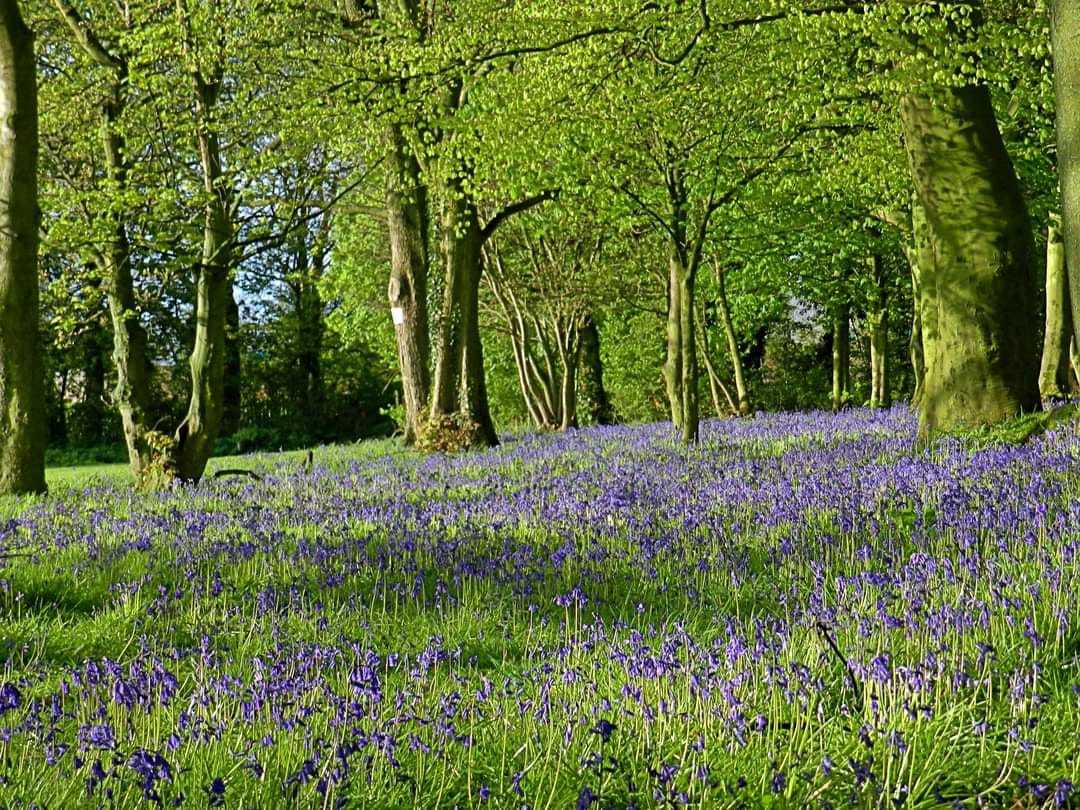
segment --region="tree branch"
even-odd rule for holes
[[[539,194],[520,200],[505,207],[494,215],[490,221],[482,229],[480,238],[482,243],[486,242],[506,220],[516,214],[527,210],[545,202],[555,199],[558,195],[559,190],[545,190]]]
[[[86,54],[94,61],[100,65],[112,70],[123,70],[123,61],[108,50],[101,41],[94,33],[87,22],[67,0],[53,0],[54,5],[63,17],[67,25]]]

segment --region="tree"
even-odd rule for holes
[[[1070,347],[1073,335],[1070,293],[1064,255],[1065,250],[1059,228],[1051,224],[1047,232],[1045,329],[1039,380],[1040,395],[1044,401],[1066,399],[1071,391],[1070,368]]]
[[[37,266],[39,216],[37,191],[38,131],[37,85],[33,35],[21,17],[16,0],[4,0],[0,5],[2,29],[0,36],[0,224],[0,494],[41,492],[45,490],[44,455],[47,432],[42,348],[39,333],[39,299]]]
[[[763,96],[758,79],[766,67],[746,55],[767,52],[763,42],[777,32],[764,29],[753,34],[733,34],[699,45],[683,60],[648,61],[623,81],[604,88],[596,94],[598,105],[587,113],[602,128],[594,137],[598,152],[619,170],[613,181],[631,215],[649,221],[666,244],[666,358],[663,371],[672,421],[686,444],[697,442],[700,415],[697,288],[701,265],[716,248],[716,227],[722,210],[726,213],[764,173],[778,170],[802,133],[801,110],[791,104],[788,76],[774,82]],[[709,81],[737,53],[743,61],[737,81]]]
[[[114,400],[120,412],[132,470],[138,480],[149,471],[194,482],[202,476],[227,411],[235,421],[239,391],[239,312],[234,295],[232,278],[250,248],[268,236],[260,233],[250,240],[240,219],[243,189],[278,145],[263,116],[277,84],[243,99],[239,91],[249,74],[251,52],[240,48],[248,18],[239,6],[190,8],[185,0],[166,6],[51,0],[69,37],[54,43],[85,68],[85,82],[60,74],[49,83],[75,107],[89,108],[99,120],[100,138],[91,143],[54,131],[53,137],[69,137],[61,156],[52,157],[66,191],[55,194],[85,226],[72,242],[97,272],[109,302],[113,331]],[[163,419],[154,389],[150,331],[162,324],[148,312],[147,289],[172,300],[178,318],[185,323],[188,359],[190,385],[183,393],[186,412],[173,432],[158,430]]]
[[[486,279],[497,304],[503,324],[510,337],[522,395],[533,423],[538,429],[563,430],[578,426],[578,368],[585,367],[595,422],[610,421],[610,409],[603,386],[603,372],[599,352],[599,333],[589,307],[598,286],[594,281],[604,245],[602,236],[592,237],[583,222],[571,231],[567,217],[557,221],[553,233],[530,233],[526,224],[491,242],[486,252]],[[590,356],[584,364],[583,349],[588,341]]]
[[[1064,255],[1068,278],[1071,318],[1074,338],[1080,344],[1080,8],[1069,0],[1050,0],[1051,35],[1053,52],[1053,75],[1056,103],[1056,131],[1058,170],[1061,195],[1061,208]]]
[[[992,424],[1039,407],[1034,318],[1036,310],[1031,227],[1022,193],[995,119],[988,87],[981,84],[944,89],[939,95],[909,95],[903,100],[901,112],[912,177],[918,198],[915,228],[922,297],[921,310],[926,370],[920,402],[920,432],[922,436],[967,425]]]

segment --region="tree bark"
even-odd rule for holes
[[[596,321],[590,312],[582,316],[580,328],[581,350],[581,362],[580,377],[582,393],[587,404],[589,420],[595,425],[612,425],[615,421],[613,409],[604,384],[601,351],[600,335]]]
[[[106,356],[108,336],[103,334],[105,330],[95,325],[86,334],[83,345],[83,383],[82,400],[79,428],[83,435],[98,440],[107,433],[105,401],[107,370]],[[65,411],[63,395],[60,399],[61,412]]]
[[[441,242],[445,276],[438,351],[431,397],[432,418],[458,413],[477,427],[477,440],[493,447],[498,441],[489,410],[483,364],[483,350],[479,327],[479,285],[482,275],[482,256],[483,237],[475,207],[458,180],[448,183],[441,224]]]
[[[925,440],[937,432],[968,426],[991,424],[1039,407],[1034,317],[1035,299],[1031,227],[1018,181],[996,123],[987,87],[969,86],[945,91],[940,100],[908,95],[901,104],[901,115],[912,178],[925,218],[920,257],[924,343],[927,367],[920,410],[920,437]]]
[[[846,293],[842,293],[836,305],[833,317],[832,354],[833,360],[833,372],[832,407],[834,411],[838,411],[850,404],[850,304]]]
[[[95,252],[95,261],[103,272],[113,332],[113,358],[117,377],[112,399],[120,414],[132,473],[137,481],[151,460],[152,451],[149,445],[151,394],[150,385],[151,369],[147,353],[147,334],[142,326],[134,291],[130,243],[120,207],[115,206],[104,213],[110,238],[101,252]],[[109,51],[96,36],[87,23],[66,0],[54,0],[54,4],[63,16],[74,38],[90,60],[109,70],[112,74],[107,94],[101,108],[101,141],[106,175],[117,194],[122,195],[128,188],[129,158],[120,122],[125,107],[129,64],[124,54]]]
[[[0,495],[45,492],[44,457],[48,429],[44,389],[44,360],[39,331],[39,303],[37,259],[39,218],[37,188],[38,134],[37,90],[33,35],[21,18],[16,0],[0,0],[3,31],[0,35]]]
[[[568,316],[561,319],[556,319],[555,332],[559,348],[560,374],[560,430],[564,431],[578,426],[577,405],[577,372],[580,354],[580,340],[576,318]]]
[[[698,391],[698,367],[696,345],[695,300],[694,302],[696,274],[692,268],[687,268],[681,273],[679,310],[680,318],[680,346],[682,378],[680,384],[682,395],[682,440],[686,445],[695,444],[699,441],[700,409]]]
[[[1062,237],[1059,229],[1052,224],[1048,228],[1047,239],[1045,329],[1039,383],[1040,393],[1043,401],[1067,399],[1070,392],[1070,347],[1072,336],[1072,323],[1068,282]]]
[[[666,347],[666,357],[663,372],[670,409],[672,423],[677,429],[682,430],[683,403],[682,376],[683,357],[682,352],[681,278],[683,271],[682,263],[673,252],[669,260]]]
[[[192,387],[187,415],[175,432],[174,473],[183,481],[198,481],[203,475],[220,429],[224,408],[224,387],[226,356],[226,325],[233,270],[234,228],[232,217],[232,189],[223,170],[219,137],[213,126],[213,113],[221,86],[220,75],[208,81],[194,58],[185,0],[178,0],[177,8],[185,38],[184,48],[194,92],[197,143],[203,184],[204,204],[203,244],[196,270],[196,322],[194,344],[190,357],[191,381]],[[220,73],[222,65],[214,67]]]
[[[717,270],[717,303],[727,343],[730,361],[733,368],[737,401],[737,411],[740,416],[747,416],[751,413],[752,409],[737,337],[732,320],[726,290],[725,272]]]
[[[1080,344],[1080,9],[1074,0],[1051,0],[1050,7],[1053,72],[1056,101],[1056,124],[1058,175],[1062,198],[1062,227],[1066,269],[1068,276],[1069,295],[1073,336]]]
[[[885,265],[882,256],[875,255],[869,260],[873,286],[872,298],[867,317],[870,348],[871,383],[870,408],[881,408],[890,406],[890,397],[888,373],[888,307]]]
[[[388,298],[395,329],[404,404],[406,411],[405,442],[411,444],[415,442],[425,417],[431,385],[429,327],[427,296],[429,261],[429,219],[427,190],[422,181],[419,164],[402,134],[400,126],[395,125],[389,129],[390,169],[387,179],[386,204],[390,241],[391,271],[388,289]]]
[[[906,246],[905,252],[909,265],[912,290],[912,321],[909,342],[909,351],[914,379],[914,386],[911,403],[913,407],[918,408],[921,401],[925,375],[925,358],[923,346],[923,336],[921,282],[917,251],[912,246]]]
[[[242,415],[242,357],[240,311],[234,286],[230,283],[226,303],[226,353],[223,388],[223,412],[220,433],[226,436],[232,435],[239,429]]]

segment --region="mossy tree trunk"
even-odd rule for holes
[[[666,385],[673,422],[684,444],[695,444],[699,438],[700,410],[698,384],[697,331],[695,312],[696,279],[711,208],[703,218],[692,242],[688,230],[688,194],[683,168],[675,161],[663,172],[669,202],[666,220],[669,241],[668,278],[667,351],[663,373]]]
[[[1073,337],[1080,345],[1080,6],[1073,0],[1051,0],[1050,7],[1053,71],[1056,101],[1056,124],[1058,175],[1062,198],[1062,232],[1069,292]]]
[[[902,102],[901,115],[912,178],[923,215],[918,234],[926,373],[920,407],[920,437],[925,439],[939,431],[995,423],[1038,407],[1035,288],[1031,226],[1019,184],[996,123],[988,89],[982,85],[943,90],[938,97],[908,96]]]
[[[1066,399],[1071,391],[1070,371],[1070,348],[1073,332],[1064,246],[1060,230],[1051,223],[1047,233],[1046,285],[1046,305],[1044,339],[1039,382],[1040,393],[1044,401]]]
[[[485,224],[481,224],[479,213],[468,189],[466,173],[463,168],[461,173],[450,178],[443,186],[440,226],[440,244],[444,273],[444,285],[429,411],[434,421],[446,416],[457,415],[475,426],[474,441],[481,445],[494,446],[499,442],[489,409],[480,327],[479,288],[484,272],[484,247],[502,224],[515,215],[553,198],[552,192],[545,192],[517,201],[502,208]]]
[[[186,0],[177,0],[177,12],[193,94],[197,145],[203,190],[203,241],[196,267],[196,318],[194,344],[190,357],[191,391],[187,414],[175,433],[172,460],[175,474],[183,481],[198,481],[204,473],[220,429],[225,406],[224,387],[227,349],[226,328],[231,293],[235,244],[232,211],[233,191],[223,168],[220,140],[214,124],[214,111],[222,87],[224,64],[213,64],[209,76],[195,58]]]
[[[430,406],[432,419],[456,414],[475,425],[477,442],[493,446],[498,442],[488,404],[479,319],[479,286],[483,272],[482,253],[484,237],[475,206],[458,179],[448,183],[441,219],[441,246],[444,271],[444,287],[440,321],[440,339],[437,350]]]
[[[44,388],[44,361],[39,331],[38,269],[37,265],[39,217],[37,187],[38,136],[37,90],[33,36],[21,18],[16,0],[0,0],[0,193],[0,495],[43,492],[45,488],[44,455],[48,428]]]
[[[147,334],[141,322],[133,278],[131,248],[122,208],[115,207],[103,213],[109,238],[101,250],[95,252],[94,261],[102,272],[109,308],[113,337],[113,361],[117,378],[111,397],[120,414],[132,473],[137,481],[152,460],[153,452],[147,439],[151,429],[151,369],[147,351]],[[121,123],[127,101],[128,57],[116,48],[107,48],[88,23],[67,0],[54,0],[54,4],[63,17],[75,41],[92,61],[109,72],[109,82],[101,110],[101,147],[106,176],[120,199],[127,189],[130,161]]]

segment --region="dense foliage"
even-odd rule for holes
[[[438,421],[458,411],[492,441],[489,412],[498,428],[683,417],[684,408],[712,414],[888,402],[919,394],[924,369],[916,207],[904,148],[917,136],[901,122],[905,98],[940,98],[974,80],[986,86],[1042,250],[1058,201],[1049,9],[1006,3],[835,4],[818,7],[779,2],[549,3],[292,2],[211,6],[91,0],[34,0],[21,5],[37,36],[41,119],[42,292],[52,450],[128,440],[137,453],[150,432],[191,424],[222,437],[216,448],[297,446],[400,430],[412,442],[428,414]],[[194,384],[189,358],[197,345],[213,345],[215,317],[225,321],[221,396]],[[204,295],[210,330],[199,337],[199,280],[208,255],[220,261],[231,290]],[[1025,330],[1036,342],[1043,314],[1032,296]],[[1065,395],[1076,383],[1066,360],[1051,393]]]

